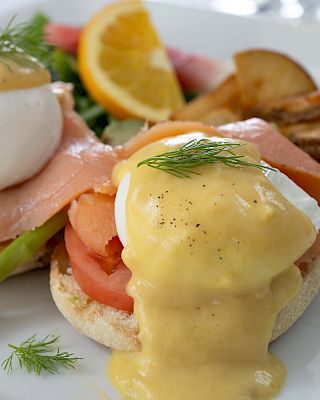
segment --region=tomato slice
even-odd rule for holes
[[[107,246],[108,250],[108,254],[113,256],[108,259],[108,255],[104,260],[101,256],[96,255],[83,244],[69,223],[65,230],[65,242],[74,277],[81,288],[87,295],[102,304],[108,305],[117,309],[129,312],[133,312],[133,300],[126,292],[126,286],[131,277],[131,273],[129,270],[117,256],[117,249],[119,245],[116,240],[111,240]],[[112,267],[112,272],[108,274],[106,270],[110,271],[110,264],[116,263]]]

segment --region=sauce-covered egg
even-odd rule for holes
[[[296,206],[296,207],[310,218],[317,230],[320,230],[320,208],[314,198],[313,198],[283,173],[278,170],[267,169],[263,171],[267,178],[289,202]],[[115,200],[115,218],[116,226],[119,238],[124,247],[127,245],[126,218],[126,204],[131,178],[131,174],[129,171],[121,180],[119,184]],[[121,168],[121,163],[115,169],[115,175],[117,174],[117,170]],[[265,162],[261,161],[261,165],[268,166]]]
[[[27,63],[18,63],[10,61],[0,65],[0,190],[25,181],[37,173],[50,160],[60,143],[62,131],[62,113],[57,99],[50,88],[50,73],[29,56]]]
[[[118,189],[115,207],[115,217],[119,236],[123,243],[122,259],[132,274],[126,291],[134,300],[134,315],[138,322],[141,350],[136,352],[113,351],[109,365],[109,377],[124,400],[181,400],[208,399],[231,400],[265,400],[274,398],[284,384],[286,371],[280,360],[269,352],[268,347],[278,313],[296,296],[301,286],[301,274],[295,263],[315,241],[319,219],[319,209],[312,199],[278,171],[265,177],[259,167],[260,155],[254,146],[248,143],[235,143],[232,139],[206,136],[197,132],[166,139],[145,146],[127,160],[118,164],[113,172],[113,180]],[[181,158],[181,150],[191,143],[215,145],[220,141],[236,145],[231,152],[234,156],[247,162],[247,166],[235,168],[222,161],[198,165],[190,179],[172,173],[172,165],[185,167],[191,164],[190,157]],[[165,155],[167,164],[161,169],[154,162]],[[202,157],[209,154],[206,146]]]

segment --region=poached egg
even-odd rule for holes
[[[278,170],[267,169],[263,171],[266,177],[290,203],[294,205],[301,211],[310,218],[317,231],[320,231],[320,208],[316,200],[312,197],[282,172]],[[116,194],[115,203],[115,218],[116,226],[119,238],[124,247],[127,245],[126,210],[126,205],[131,179],[131,174],[129,171],[121,180]],[[181,135],[181,139],[185,137],[192,139],[199,137],[203,137],[203,133],[192,133],[194,134]],[[266,163],[261,160],[261,165],[266,166],[270,166]]]
[[[9,61],[10,68],[5,64],[0,64],[0,190],[20,183],[30,178],[39,172],[44,165],[50,160],[60,143],[63,123],[61,110],[57,98],[53,93],[50,84],[50,73],[38,63],[36,59],[28,57],[28,64]]]

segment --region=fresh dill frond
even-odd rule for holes
[[[74,368],[77,361],[81,359],[68,352],[61,352],[60,349],[55,346],[58,342],[60,338],[59,336],[47,336],[41,340],[37,340],[36,335],[34,335],[17,346],[12,344],[7,344],[13,351],[9,357],[3,361],[1,365],[7,373],[11,372],[13,369],[13,363],[15,358],[16,358],[21,369],[25,368],[28,373],[35,372],[38,376],[44,371],[52,374],[59,373],[60,368]]]
[[[163,171],[180,178],[190,178],[192,174],[200,174],[193,169],[206,164],[222,163],[231,167],[242,167],[244,166],[257,168],[261,170],[274,170],[273,168],[266,166],[250,162],[246,160],[244,155],[235,153],[235,149],[247,145],[244,143],[237,143],[225,141],[221,141],[213,142],[207,139],[193,139],[176,150],[166,152],[149,158],[138,163],[137,167],[144,165]]]
[[[51,47],[46,41],[44,37],[44,30],[45,22],[43,18],[37,17],[33,18],[29,23],[14,23],[16,16],[14,16],[9,22],[0,32],[0,62],[5,64],[7,59],[19,63],[23,63],[27,66],[31,66],[32,62],[27,56],[32,57],[45,64],[49,56]]]

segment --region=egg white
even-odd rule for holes
[[[292,204],[310,218],[317,231],[320,229],[320,208],[316,200],[307,193],[293,181],[288,177],[284,174],[278,170],[275,171],[271,170],[266,170],[264,173],[267,178],[291,204]],[[262,165],[268,165],[267,163],[261,162]]]
[[[0,190],[24,181],[28,179],[40,171],[40,170],[54,154],[61,140],[63,122],[61,110],[57,98],[53,93],[50,84],[46,84],[41,86],[32,88],[15,90],[0,91]]]
[[[115,213],[115,218],[116,228],[119,238],[124,248],[127,244],[127,240],[126,219],[126,205],[131,179],[131,172],[124,175],[121,181],[116,194],[114,211]]]
[[[310,218],[317,231],[320,229],[320,208],[316,200],[313,198],[288,177],[280,171],[265,170],[264,173],[267,178],[279,191],[287,200]],[[120,240],[124,247],[127,245],[126,213],[126,205],[131,179],[131,174],[127,173],[122,179],[117,192],[115,202],[115,219],[117,232]],[[268,166],[268,164],[261,162],[262,165]]]

